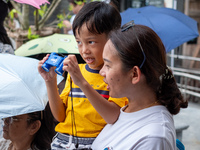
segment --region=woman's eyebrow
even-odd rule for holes
[[[107,62],[112,63],[111,61],[105,58],[102,59]]]

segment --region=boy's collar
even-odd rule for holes
[[[93,73],[99,73],[100,70],[95,70],[90,68],[88,64],[86,64],[85,69],[90,72]]]

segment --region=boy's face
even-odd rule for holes
[[[104,47],[107,41],[107,36],[105,33],[101,34],[93,34],[89,32],[86,26],[86,24],[84,24],[80,29],[80,33],[79,35],[77,30],[76,33],[76,39],[78,46],[78,47],[80,54],[84,60],[89,66],[92,69],[99,70],[102,68],[103,64],[103,60],[102,55]]]

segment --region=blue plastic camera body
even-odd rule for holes
[[[64,57],[64,58],[62,57],[57,54],[58,53],[52,52],[54,53],[51,53],[49,57],[42,66],[43,69],[47,72],[49,72],[49,69],[54,66],[56,67],[55,72],[60,75],[62,75],[64,71],[63,71],[62,67],[63,69],[63,62],[65,57],[66,58],[67,56]]]

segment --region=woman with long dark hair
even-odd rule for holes
[[[127,97],[129,101],[129,104],[121,109],[119,119],[113,124],[108,124],[97,137],[92,146],[92,149],[97,150],[107,149],[120,150],[176,150],[176,136],[173,118],[180,110],[180,108],[187,108],[188,102],[184,100],[173,76],[172,72],[166,63],[166,54],[164,46],[161,40],[155,32],[148,27],[140,25],[134,25],[133,20],[123,26],[121,29],[111,33],[110,37],[104,48],[103,55],[104,65],[100,72],[108,86],[110,96],[116,98]]]

